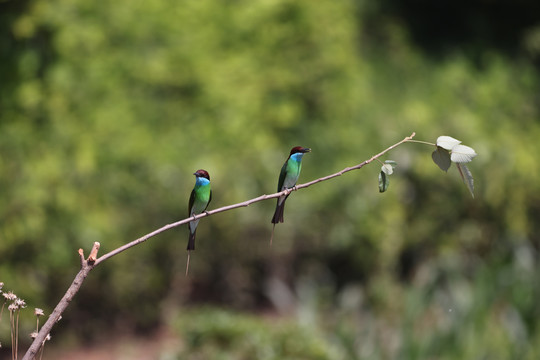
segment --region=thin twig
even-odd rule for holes
[[[436,144],[430,142],[418,140],[409,140],[409,142],[417,143],[422,144],[428,145],[431,146],[436,146]]]
[[[187,218],[164,226],[133,241],[132,241],[97,258],[97,252],[99,248],[99,243],[95,243],[91,252],[91,256],[85,260],[82,249],[79,249],[79,255],[81,262],[81,269],[70,286],[65,294],[41,329],[23,358],[23,360],[29,360],[33,359],[53,327],[78,291],[90,271],[102,262],[165,231],[170,229],[204,217],[242,207],[246,207],[254,203],[286,195],[293,191],[299,190],[313,185],[342,175],[348,172],[359,169],[377,159],[389,151],[406,142],[411,141],[415,135],[414,131],[411,135],[384,150],[361,163],[352,167],[348,167],[336,173],[302,184],[298,185],[294,188],[284,190],[280,192],[268,195],[264,195],[239,203],[226,206],[199,214],[191,216]]]

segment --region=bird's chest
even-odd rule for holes
[[[290,188],[294,186],[296,183],[298,179],[301,167],[301,163],[293,160],[288,162],[287,167],[287,174],[284,180],[283,186],[286,188]]]
[[[206,207],[210,199],[210,187],[208,186],[202,186],[195,188],[195,197],[192,212],[197,213],[203,211]]]

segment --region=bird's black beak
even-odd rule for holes
[[[309,148],[304,148],[302,151],[305,153],[311,152],[311,149]]]

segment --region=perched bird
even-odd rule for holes
[[[306,148],[299,146],[291,148],[290,154],[281,169],[277,190],[279,192],[283,191],[283,190],[292,188],[296,185],[301,169],[302,164],[301,163],[303,155],[311,150],[310,148]],[[272,236],[270,242],[271,245],[274,234],[275,224],[279,223],[283,223],[284,219],[283,220],[285,202],[289,194],[278,197],[274,215],[271,221],[273,223]]]
[[[203,212],[207,209],[212,197],[212,192],[210,186],[210,177],[207,171],[200,169],[195,172],[196,180],[195,185],[190,195],[188,211],[190,217]],[[190,254],[190,251],[195,249],[195,239],[196,231],[199,221],[199,219],[189,222],[189,229],[190,233],[187,247],[188,253],[188,257],[186,267],[186,275],[188,274]]]

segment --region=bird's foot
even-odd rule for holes
[[[297,188],[295,184],[293,187],[287,189],[289,190],[288,193],[289,194],[294,191],[297,191]]]

